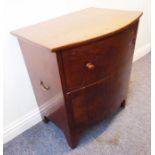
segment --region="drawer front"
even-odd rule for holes
[[[110,116],[117,111],[117,110],[120,106],[122,102],[122,101],[126,99],[130,74],[130,70],[131,64],[128,64],[127,66],[120,69],[115,73],[103,81],[95,85],[76,92],[70,94],[70,101],[69,103],[71,108],[73,121],[74,127],[78,127],[82,126],[83,127],[88,125],[88,126],[96,123]]]
[[[106,39],[87,44],[82,46],[66,50],[67,51],[62,51],[62,58],[66,83],[66,91],[69,91],[83,87],[106,77],[106,76],[110,74],[114,71],[119,67],[125,64],[126,62],[131,61],[134,49],[135,40],[136,36],[137,26],[138,22],[125,30],[110,37]]]

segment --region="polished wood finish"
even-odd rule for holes
[[[72,111],[73,117],[71,118],[75,119],[73,121],[75,127],[78,127],[90,125],[102,120],[104,117],[104,119],[108,117],[114,113],[120,106],[121,102],[126,98],[127,92],[127,87],[126,83],[130,82],[129,81],[129,77],[130,69],[129,65],[126,65],[118,70],[114,73],[102,81],[100,81],[92,86],[88,87],[87,88],[82,90],[75,93],[70,94],[70,106],[72,107],[73,113]],[[113,91],[116,90],[118,91]]]
[[[13,31],[12,34],[24,39],[30,41],[46,48],[52,51],[58,51],[68,47],[72,47],[80,45],[84,43],[88,43],[89,41],[93,41],[97,39],[104,38],[118,31],[122,30],[122,28],[125,28],[137,21],[142,14],[142,12],[138,11],[129,11],[115,10],[99,8],[88,8],[81,11],[78,11],[74,13],[50,20],[43,22],[27,27],[17,30]]]
[[[26,28],[13,32],[13,34],[17,35],[20,45],[31,80],[35,94],[41,113],[43,121],[46,123],[50,120],[60,127],[64,133],[69,144],[72,148],[76,147],[80,134],[91,126],[109,117],[117,111],[121,107],[125,107],[125,102],[127,97],[128,87],[134,50],[139,19],[142,13],[136,12],[131,12],[90,8],[69,16],[62,17],[45,23]],[[56,32],[55,26],[61,23],[63,24],[65,20],[69,21],[67,25],[64,25],[64,29],[59,32]],[[69,19],[75,17],[72,26]],[[83,27],[88,27],[88,32],[83,31]],[[75,27],[75,30],[69,30],[70,26]],[[66,36],[67,32],[71,32],[71,33]],[[42,37],[41,41],[37,36]],[[79,28],[81,21],[82,27]],[[51,50],[56,51],[54,54]],[[87,19],[85,23],[83,19]],[[51,36],[55,36],[55,40]],[[93,22],[90,23],[91,18]]]
[[[108,38],[104,39],[78,47],[69,49],[64,52],[62,52],[62,56],[64,69],[64,73],[66,81],[66,87],[67,91],[71,91],[71,90],[80,88],[96,81],[104,78],[112,72],[123,65],[128,61],[131,61],[132,55],[131,49],[132,51],[134,46],[136,35],[137,23],[135,23],[127,29]],[[94,66],[93,69],[88,69],[87,65],[90,64]]]

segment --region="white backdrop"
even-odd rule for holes
[[[139,28],[137,41],[136,43],[135,58],[138,58],[146,53],[150,50],[150,0],[87,0],[39,0],[5,0],[4,17],[5,17],[4,36],[4,54],[5,58],[4,73],[4,80],[5,78],[4,87],[4,142],[6,142],[30,127],[40,121],[41,119],[39,115],[37,105],[30,82],[30,81],[23,59],[18,43],[15,37],[10,35],[10,31],[11,31],[24,26],[30,25],[68,13],[74,11],[84,8],[92,6],[96,7],[111,8],[129,10],[140,10],[144,13],[141,19]]]

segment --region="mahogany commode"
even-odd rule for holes
[[[77,12],[34,25],[28,27],[13,31],[12,34],[18,37],[20,45],[30,77],[38,105],[40,109],[43,120],[46,122],[50,120],[59,126],[64,133],[70,146],[73,148],[77,145],[78,139],[81,133],[82,132],[89,127],[105,119],[115,113],[120,106],[125,106],[125,101],[127,97],[127,93],[133,56],[139,19],[143,12],[131,11],[125,11],[95,8],[89,8]]]

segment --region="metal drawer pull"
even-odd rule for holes
[[[95,69],[95,65],[91,63],[87,63],[86,66],[88,70],[94,70]]]
[[[134,36],[135,35],[135,31],[133,29],[131,32],[131,36]]]
[[[45,90],[49,90],[50,88],[50,87],[45,85],[42,80],[41,82],[40,80],[40,84],[44,91]]]

